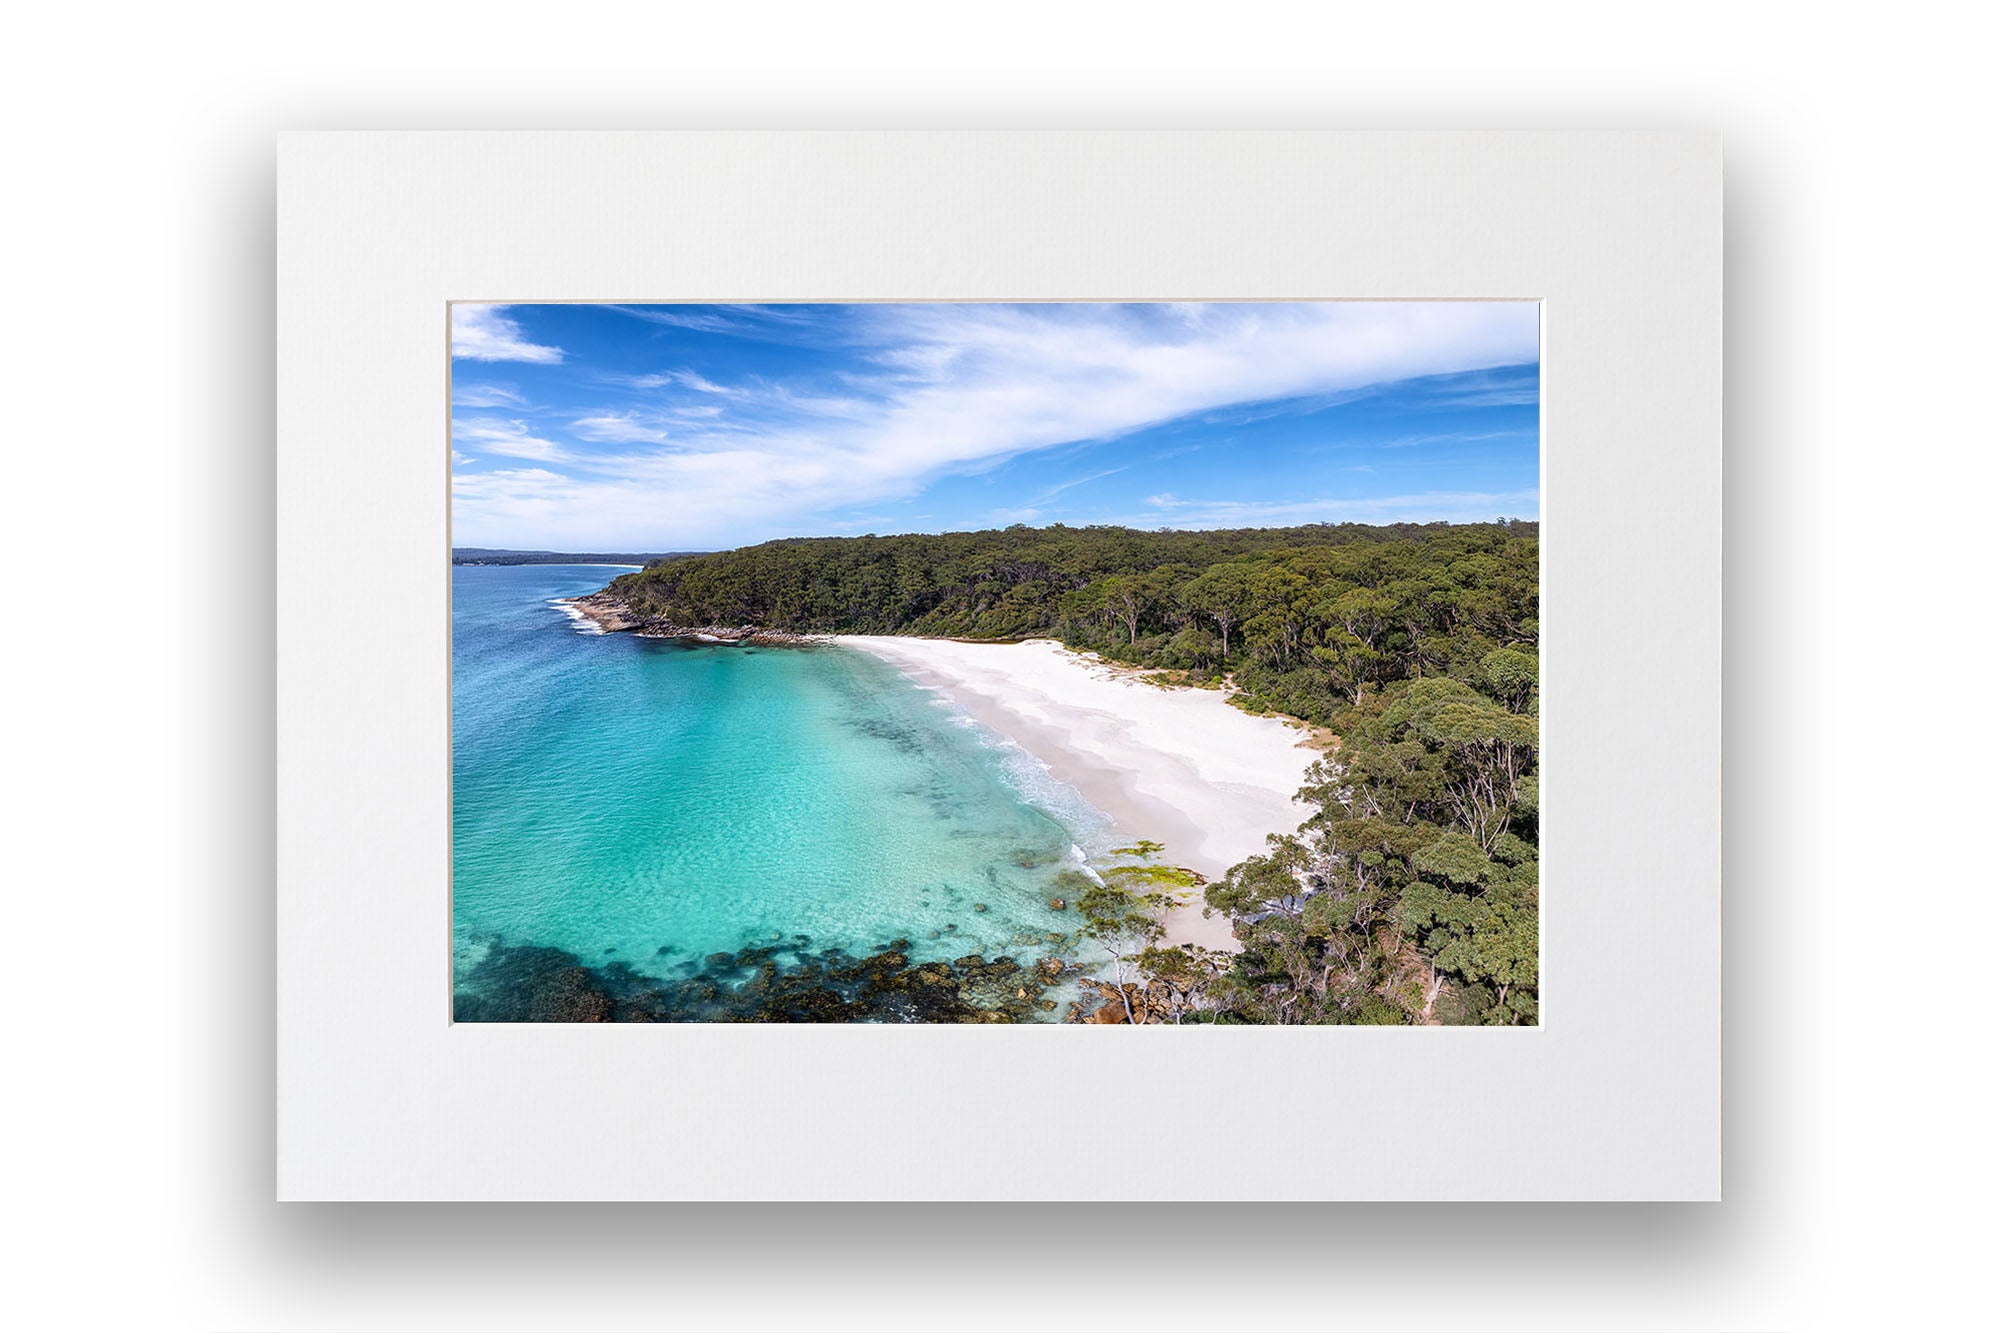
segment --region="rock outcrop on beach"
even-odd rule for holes
[[[641,619],[621,598],[601,592],[567,599],[565,604],[592,621],[608,633],[632,630],[640,627]]]
[[[1156,1024],[1205,1020],[1192,1003],[1193,991],[1158,978],[1122,983],[1106,981],[1085,977],[1080,981],[1081,997],[1071,1004],[1063,1021],[1095,1025]]]
[[[634,632],[640,637],[667,638],[722,644],[771,645],[809,642],[813,636],[770,630],[754,625],[684,625],[671,623],[660,618],[643,616],[623,599],[608,591],[567,599],[565,604],[593,622],[606,632]]]

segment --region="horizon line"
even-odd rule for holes
[[[1480,520],[1408,519],[1371,522],[1348,520],[1285,524],[1247,524],[1230,526],[1186,527],[1167,525],[1148,527],[1116,523],[1082,524],[1055,523],[1041,524],[1018,523],[988,527],[853,533],[803,533],[763,539],[734,546],[647,551],[640,548],[647,544],[601,544],[594,548],[578,546],[567,549],[545,547],[453,544],[449,550],[528,554],[713,554],[787,541],[818,540],[857,540],[915,536],[974,535],[1015,531],[1047,531],[1057,529],[1080,531],[1115,529],[1147,533],[1184,533],[1278,531],[1343,527],[1385,529],[1401,527],[1441,528],[1464,527],[1494,527],[1525,523],[1540,525],[1541,518],[1516,515],[1502,515]]]

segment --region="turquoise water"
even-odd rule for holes
[[[456,567],[453,572],[453,951],[460,984],[494,945],[563,949],[591,967],[618,961],[645,975],[665,975],[713,953],[804,935],[814,948],[866,953],[903,937],[914,960],[1047,951],[1046,933],[1074,928],[1075,918],[1048,909],[1053,877],[1105,834],[1104,820],[1024,754],[973,725],[888,665],[852,649],[707,646],[586,632],[551,600],[599,589],[618,570],[585,566]]]

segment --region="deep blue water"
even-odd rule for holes
[[[595,966],[617,960],[649,975],[781,936],[863,953],[905,937],[916,959],[1033,952],[1049,932],[1072,928],[1075,919],[1049,910],[1052,877],[1103,829],[1101,818],[1019,751],[969,723],[888,665],[852,649],[704,646],[584,632],[552,600],[595,590],[619,570],[586,566],[456,567],[453,572],[453,920],[459,981],[495,945],[551,945]]]

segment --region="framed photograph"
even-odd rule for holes
[[[288,1199],[1699,1199],[1719,1197],[1720,159],[1713,136],[1672,134],[327,134],[287,136],[279,160],[279,1194]],[[1366,1151],[1246,1155],[1241,1137],[1257,1124]]]
[[[1020,1022],[1518,1026],[1538,1023],[1539,306],[1535,301],[716,304],[456,303],[451,307],[453,1003],[458,1022]]]

